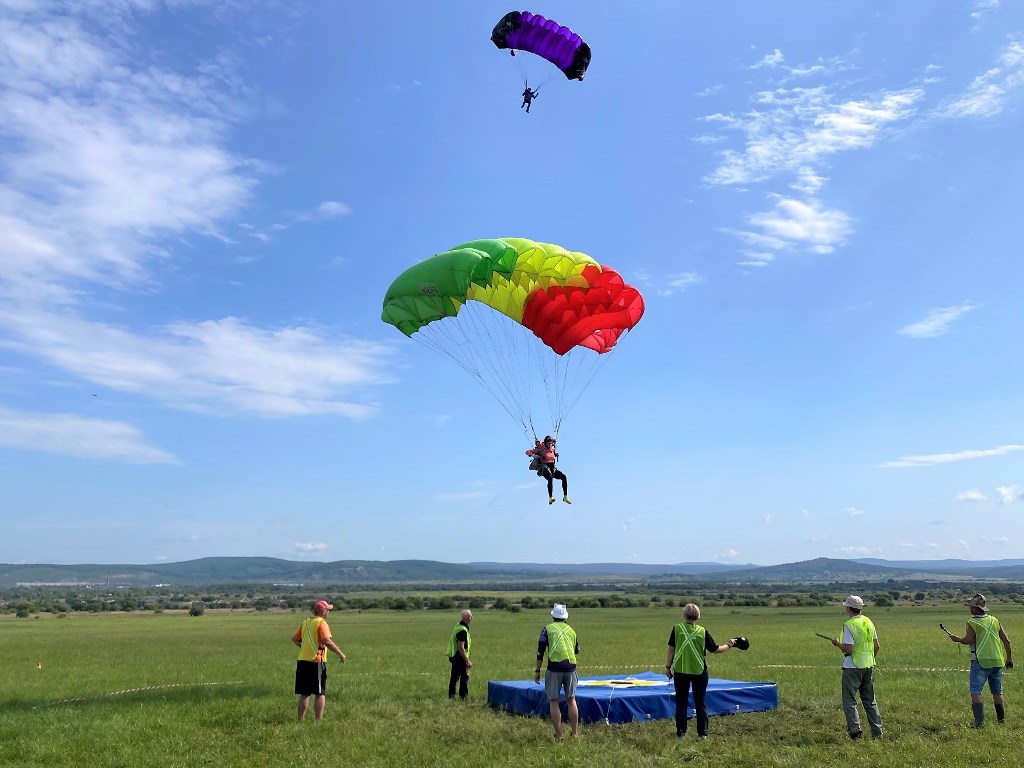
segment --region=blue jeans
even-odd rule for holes
[[[993,696],[998,696],[1002,695],[1002,689],[1003,667],[996,667],[988,669],[981,667],[977,660],[972,660],[970,668],[970,694],[981,694],[987,680],[990,691]]]

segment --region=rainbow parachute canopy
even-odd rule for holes
[[[527,328],[557,355],[564,355],[576,347],[584,347],[601,354],[613,348],[622,334],[636,326],[644,313],[644,302],[639,290],[625,283],[619,274],[582,253],[568,251],[559,246],[518,238],[475,240],[434,256],[407,270],[393,282],[384,299],[382,319],[409,336],[436,320],[457,316],[467,301],[480,302]]]
[[[383,302],[382,319],[416,341],[453,360],[476,379],[527,433],[536,436],[535,420],[540,414],[540,402],[545,400],[551,428],[541,431],[556,435],[563,419],[582,395],[623,335],[640,321],[644,311],[644,300],[637,289],[626,284],[616,271],[583,254],[554,245],[518,238],[474,240],[432,257],[406,270],[390,285]]]

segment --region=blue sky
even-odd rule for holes
[[[0,1],[0,562],[160,562],[219,555],[261,555],[310,560],[423,558],[450,561],[784,562],[818,557],[1024,557],[1024,316],[1020,210],[1024,210],[1024,6],[1008,2],[550,2],[530,9],[573,27],[594,49],[584,82],[546,81],[529,116],[520,111],[520,63],[541,83],[552,71],[494,48],[489,29],[510,7],[488,1],[335,3],[90,0],[74,3]],[[414,263],[471,238],[521,236],[586,252],[644,291],[647,309],[561,427],[559,450],[575,504],[549,507],[542,484],[526,471],[524,433],[467,373],[380,322],[381,300],[392,279]]]

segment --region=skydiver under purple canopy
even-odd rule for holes
[[[532,100],[538,97],[539,93],[539,89],[535,91],[530,89],[531,88],[527,85],[522,95],[523,97],[523,101],[521,108],[525,107],[527,113],[529,113]]]

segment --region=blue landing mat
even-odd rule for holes
[[[614,675],[579,679],[576,696],[581,723],[604,722],[617,723],[675,718],[674,684],[661,673],[643,672],[632,675]],[[709,716],[775,710],[778,705],[777,684],[727,680],[711,678],[706,699]],[[543,685],[529,681],[488,681],[488,705],[524,715],[549,716],[549,707]],[[692,691],[688,708],[689,717],[694,717]],[[561,708],[565,712],[564,694]]]

